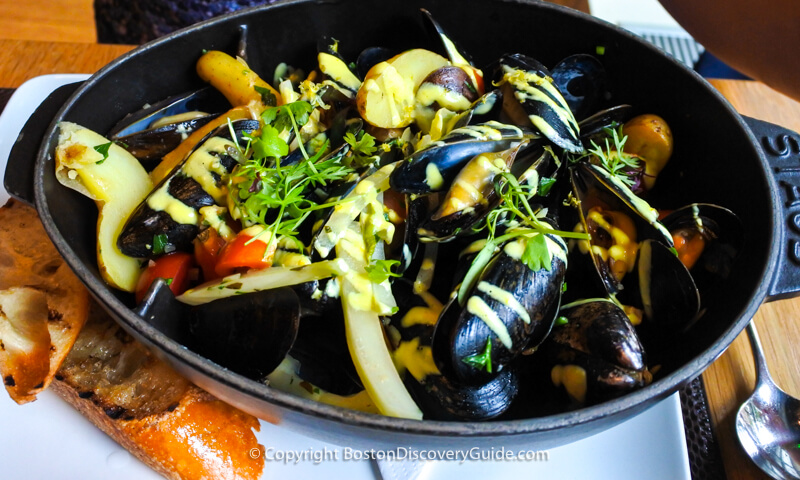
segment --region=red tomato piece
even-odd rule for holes
[[[209,281],[220,277],[215,272],[216,265],[219,255],[226,243],[216,230],[212,228],[208,228],[199,234],[194,241],[194,253],[195,259],[202,271],[204,281]]]
[[[152,262],[140,276],[136,291],[136,299],[137,303],[141,301],[153,282],[158,278],[164,278],[169,284],[170,288],[175,295],[181,294],[188,288],[189,278],[189,271],[193,265],[193,257],[189,253],[183,252],[173,252],[158,258]]]
[[[268,246],[266,242],[270,238],[268,234],[263,235],[267,240],[263,241],[259,238],[252,237],[241,232],[234,240],[225,245],[219,255],[215,269],[215,273],[221,277],[227,276],[239,271],[245,271],[251,269],[261,269],[271,267],[276,247],[276,242],[270,242],[270,252],[267,251]]]

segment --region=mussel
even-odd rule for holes
[[[601,62],[595,56],[584,54],[576,54],[565,58],[552,69],[552,75],[553,81],[563,96],[578,122],[583,119],[597,108],[605,93],[606,72]]]
[[[622,309],[608,299],[588,299],[561,307],[559,314],[561,321],[553,329],[542,349],[551,367],[551,380],[557,386],[562,386],[573,400],[581,404],[591,404],[610,399],[647,384],[651,381],[651,374],[647,368],[644,348],[633,326]]]
[[[465,163],[479,154],[506,150],[526,140],[537,137],[533,132],[524,128],[490,121],[482,124],[464,126],[454,130],[444,137],[423,149],[416,152],[398,166],[391,176],[391,187],[395,190],[403,193],[422,194],[446,190]]]
[[[226,125],[215,130],[189,154],[183,164],[162,181],[129,218],[117,241],[120,251],[126,255],[139,258],[152,258],[173,250],[188,247],[200,231],[202,216],[200,212],[201,208],[226,204],[227,176],[238,163],[238,150],[234,141],[229,137],[232,129],[241,145],[243,135],[259,129],[259,120],[239,120],[232,123],[232,128]]]
[[[505,54],[499,62],[498,82],[504,90],[504,112],[518,125],[531,124],[546,138],[566,151],[579,153],[584,150],[579,138],[579,127],[569,106],[553,81],[551,72],[535,59],[521,54]]]
[[[635,195],[623,182],[600,167],[584,162],[571,166],[571,180],[581,222],[578,228],[590,234],[590,240],[577,241],[578,250],[585,258],[589,257],[607,293],[626,305],[643,310],[644,316],[655,323],[667,326],[685,325],[694,320],[700,308],[699,294],[690,274],[674,253],[672,237],[669,232],[657,219],[657,211]]]
[[[402,310],[392,318],[391,329],[399,335],[394,353],[395,362],[406,371],[404,382],[427,419],[444,420],[488,420],[503,414],[511,405],[519,389],[519,378],[513,370],[506,370],[483,384],[475,385],[465,384],[439,372],[431,357],[431,345],[433,329],[438,314],[442,307],[440,302],[428,292],[416,294],[411,283],[401,279],[394,283],[393,290],[398,297]]]
[[[529,236],[521,236],[509,241],[489,262],[461,302],[455,294],[442,311],[435,330],[433,342],[434,361],[443,373],[462,383],[474,385],[485,383],[493,378],[522,353],[539,345],[550,331],[558,310],[567,263],[567,247],[561,237],[539,233]],[[525,258],[526,252],[535,248],[549,257],[534,269]]]

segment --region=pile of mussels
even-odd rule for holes
[[[450,64],[427,75],[416,87],[415,120],[401,128],[386,128],[357,92],[373,67],[398,53],[370,47],[349,65],[329,38],[320,42],[325,80],[316,94],[327,107],[329,158],[348,156],[351,145],[343,141],[343,132],[371,132],[382,146],[374,164],[359,172],[363,179],[381,166],[396,163],[386,195],[401,199],[391,216],[398,217],[396,239],[386,247],[386,258],[398,260],[393,268],[392,291],[400,311],[385,318],[384,328],[398,368],[406,372],[404,382],[427,418],[476,420],[533,416],[608,400],[650,383],[656,370],[644,354],[648,341],[686,331],[701,317],[703,290],[727,275],[741,241],[735,215],[720,206],[691,204],[662,217],[644,199],[673,151],[668,124],[654,115],[633,117],[633,107],[624,105],[597,111],[604,99],[605,70],[596,55],[572,55],[550,69],[524,54],[506,54],[486,70],[492,81],[476,82],[476,70],[434,20],[424,12],[434,31],[442,39]],[[348,397],[364,389],[345,345],[342,307],[331,279],[320,279],[282,289],[232,297],[182,312],[191,321],[188,343],[222,365],[259,380],[275,379],[275,367],[293,359],[293,373],[313,391]],[[111,137],[144,162],[160,159],[190,133],[215,117],[210,115],[151,128],[142,125],[183,110],[214,109],[207,89],[150,108],[123,121]],[[153,237],[163,233],[176,249],[190,249],[193,239],[209,225],[181,222],[145,202],[129,221],[118,243],[126,255],[148,258]],[[191,209],[227,205],[224,196],[211,193],[184,168],[165,181],[171,195]],[[294,251],[317,262],[325,257],[311,248],[328,211],[308,220],[303,247]],[[259,120],[242,119],[222,126],[206,138],[239,136],[259,129]],[[213,181],[223,186],[239,160],[223,151],[216,153],[223,168],[213,173]],[[350,179],[323,188],[325,196],[344,197],[358,181]],[[422,87],[432,91],[422,102]],[[294,162],[291,152],[282,164]]]

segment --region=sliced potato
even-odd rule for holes
[[[258,76],[242,59],[233,57],[223,52],[213,50],[207,52],[201,56],[196,65],[197,72],[201,79],[208,82],[223,94],[234,107],[252,105],[262,111],[264,107],[262,95],[256,88],[263,89],[274,96],[276,104],[280,104],[281,100],[280,96],[274,88]]]
[[[139,260],[122,254],[117,246],[117,239],[126,221],[132,212],[146,197],[153,187],[150,177],[135,157],[97,133],[73,123],[63,122],[59,124],[60,134],[56,154],[56,175],[61,183],[86,195],[95,201],[99,209],[97,252],[100,272],[105,281],[115,288],[130,292],[134,292],[141,270]],[[107,157],[94,148],[108,145]]]
[[[380,62],[370,69],[357,93],[357,103],[360,114],[369,123],[380,128],[399,128],[407,126],[414,120],[415,100],[416,93],[425,78],[432,72],[450,64],[447,59],[435,53],[422,49],[414,49],[402,53],[384,62]]]

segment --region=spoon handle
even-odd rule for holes
[[[755,322],[751,320],[746,327],[751,346],[753,353],[756,370],[756,380],[757,384],[764,383],[774,383],[769,373],[764,353],[757,330],[755,326]]]

